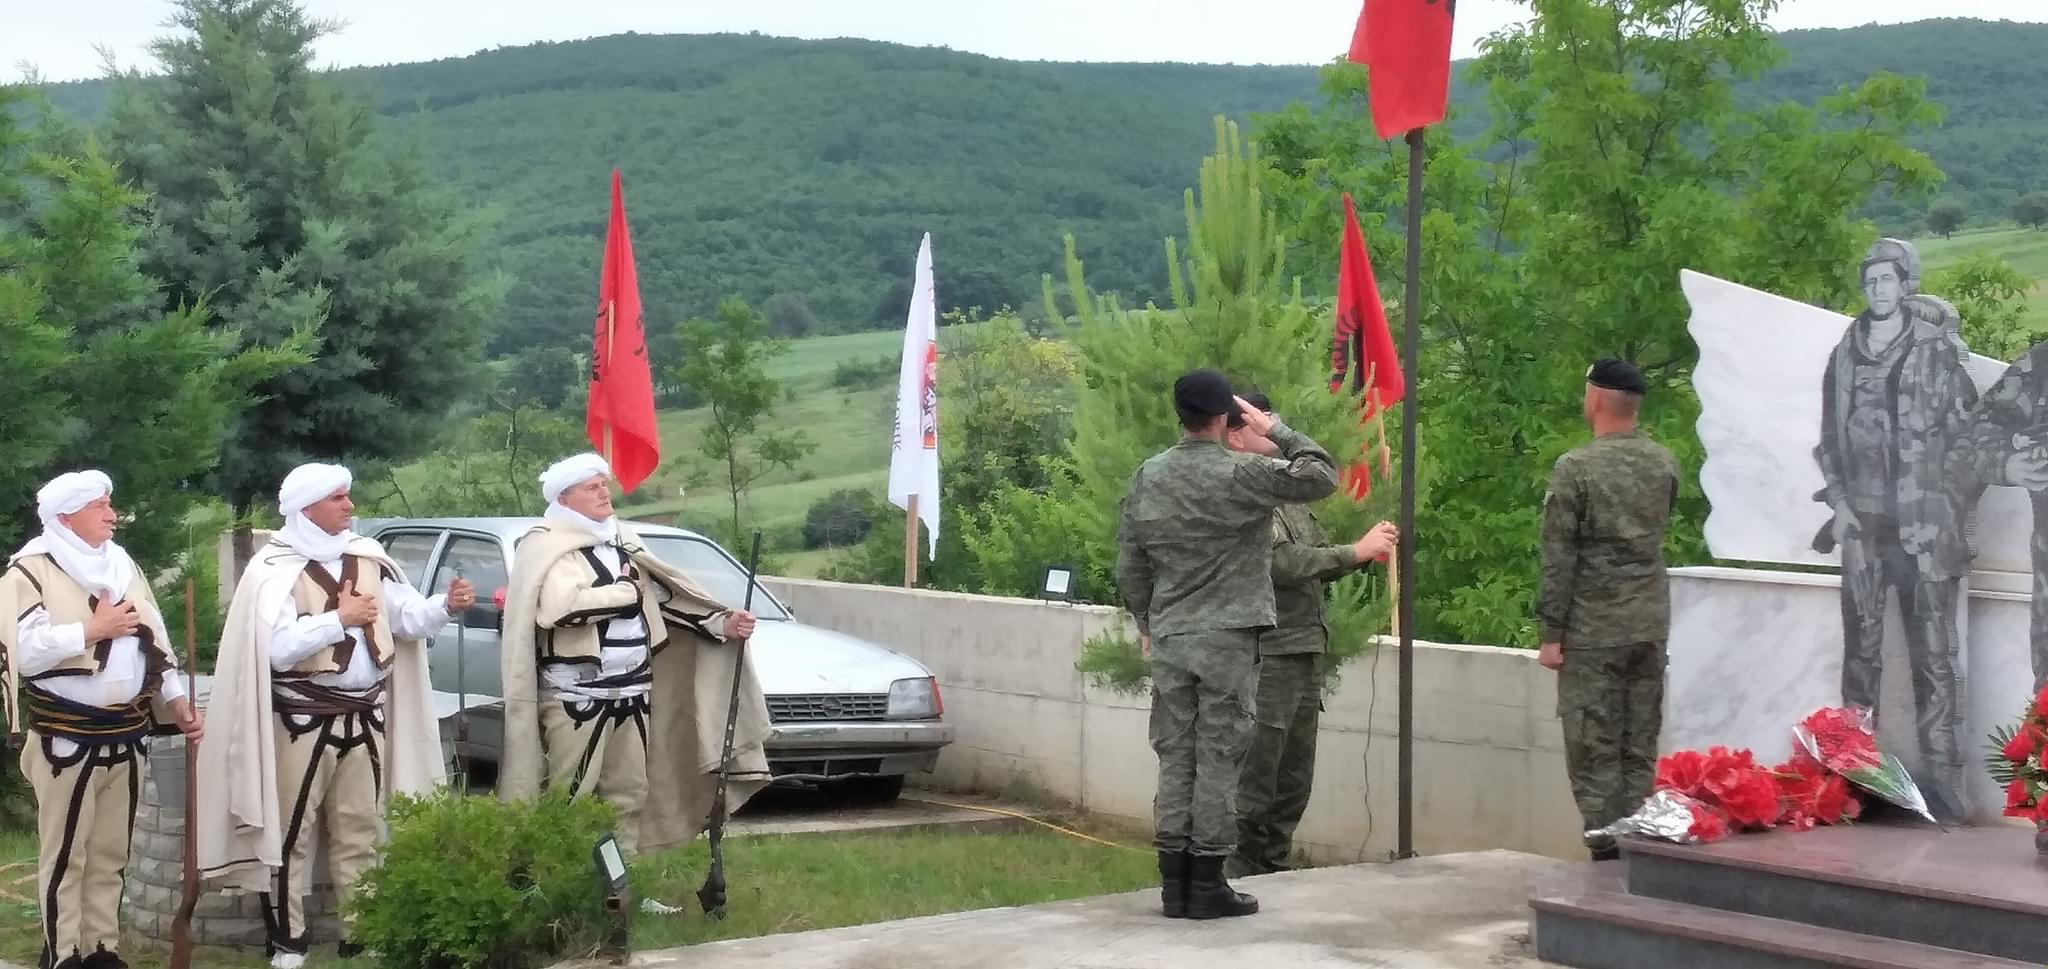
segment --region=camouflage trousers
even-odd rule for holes
[[[1966,814],[1965,756],[1958,736],[1967,730],[1963,722],[1963,683],[1959,675],[1961,643],[1955,616],[1960,602],[1960,580],[1924,577],[1918,558],[1901,546],[1897,523],[1874,519],[1863,522],[1862,532],[1842,545],[1841,606],[1845,638],[1843,701],[1878,712],[1883,661],[1884,619],[1890,592],[1897,594],[1909,663],[1922,765],[1917,778],[1937,817],[1960,818]]]
[[[1286,868],[1292,855],[1294,835],[1306,811],[1311,794],[1323,689],[1323,654],[1316,653],[1265,655],[1259,664],[1253,733],[1238,787],[1238,845],[1231,862],[1232,875],[1262,874]]]
[[[1558,678],[1558,707],[1570,784],[1586,830],[1602,828],[1640,808],[1653,789],[1664,692],[1665,644],[1645,643],[1625,646],[1574,648],[1567,645]]]
[[[1237,836],[1236,792],[1251,733],[1258,660],[1255,631],[1247,629],[1202,631],[1158,637],[1153,644],[1150,671],[1153,687],[1149,734],[1159,765],[1155,810],[1155,844],[1160,851],[1187,851],[1200,856],[1227,857],[1233,850]]]

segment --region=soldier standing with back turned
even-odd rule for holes
[[[1238,789],[1239,838],[1225,872],[1234,877],[1289,870],[1294,835],[1309,803],[1313,782],[1329,633],[1325,616],[1326,584],[1385,557],[1395,546],[1399,530],[1383,520],[1354,543],[1330,544],[1308,504],[1289,504],[1274,510],[1272,522],[1272,574],[1276,611],[1275,627],[1259,632],[1259,668],[1253,732]],[[1233,418],[1225,441],[1234,452],[1268,453],[1271,445]],[[1264,394],[1247,393],[1245,399],[1264,413],[1273,413]]]
[[[1133,476],[1121,510],[1117,580],[1149,655],[1153,688],[1149,736],[1160,763],[1154,818],[1165,916],[1204,919],[1256,913],[1257,901],[1230,888],[1222,870],[1237,841],[1236,791],[1251,732],[1260,631],[1276,624],[1270,563],[1273,509],[1325,497],[1337,489],[1336,468],[1327,451],[1236,397],[1222,374],[1206,369],[1187,372],[1174,385],[1174,405],[1186,435],[1179,444],[1147,460]],[[1241,414],[1247,433],[1270,442],[1255,454],[1233,453],[1223,442],[1229,413]]]
[[[1588,370],[1583,410],[1596,439],[1562,456],[1555,465],[1544,507],[1540,664],[1559,672],[1558,701],[1570,783],[1587,831],[1599,830],[1632,813],[1651,792],[1661,723],[1670,600],[1662,547],[1678,489],[1677,465],[1670,452],[1637,429],[1637,415],[1647,387],[1637,369],[1625,361],[1608,358]],[[1596,861],[1618,858],[1618,849],[1610,835],[1588,836],[1587,845]]]

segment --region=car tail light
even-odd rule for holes
[[[935,676],[932,679],[932,690],[934,705],[934,717],[943,717],[944,713],[944,703],[939,684]]]

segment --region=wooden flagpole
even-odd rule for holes
[[[913,493],[908,498],[906,511],[904,588],[911,588],[915,586],[917,578],[917,564],[918,512],[920,495]]]
[[[1389,453],[1384,424],[1384,407],[1381,401],[1374,379],[1377,363],[1367,367],[1367,392],[1372,402],[1377,440],[1377,449],[1373,457],[1378,458],[1381,471],[1385,470]],[[1401,582],[1400,558],[1397,553],[1388,563],[1389,595],[1398,602],[1400,598]],[[1398,604],[1391,621],[1391,635],[1398,640],[1403,626]],[[1368,479],[1376,476],[1370,465],[1367,471]]]
[[[616,299],[606,301],[606,325],[605,358],[607,365],[612,362],[616,327]],[[604,426],[603,457],[608,466],[612,463],[614,457],[613,434],[613,423],[608,409]]]

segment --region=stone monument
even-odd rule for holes
[[[2015,720],[2035,679],[2031,661],[2032,589],[2048,571],[2033,568],[2029,500],[2013,484],[2048,485],[2048,428],[2035,429],[2036,406],[1992,402],[2033,398],[2048,417],[2048,380],[1966,351],[1952,306],[1918,292],[1919,258],[1908,243],[1883,239],[1858,266],[1867,306],[1855,319],[1692,272],[1682,275],[1701,358],[1693,379],[1703,405],[1698,430],[1707,454],[1701,481],[1711,506],[1705,536],[1719,559],[1765,565],[1834,566],[1835,574],[1764,567],[1673,569],[1673,619],[1664,748],[1745,745],[1767,760],[1789,754],[1791,724],[1818,706],[1852,703],[1875,709],[1882,745],[1907,763],[1938,816],[1996,821],[2004,799],[1984,768],[1984,745],[1993,726]]]

